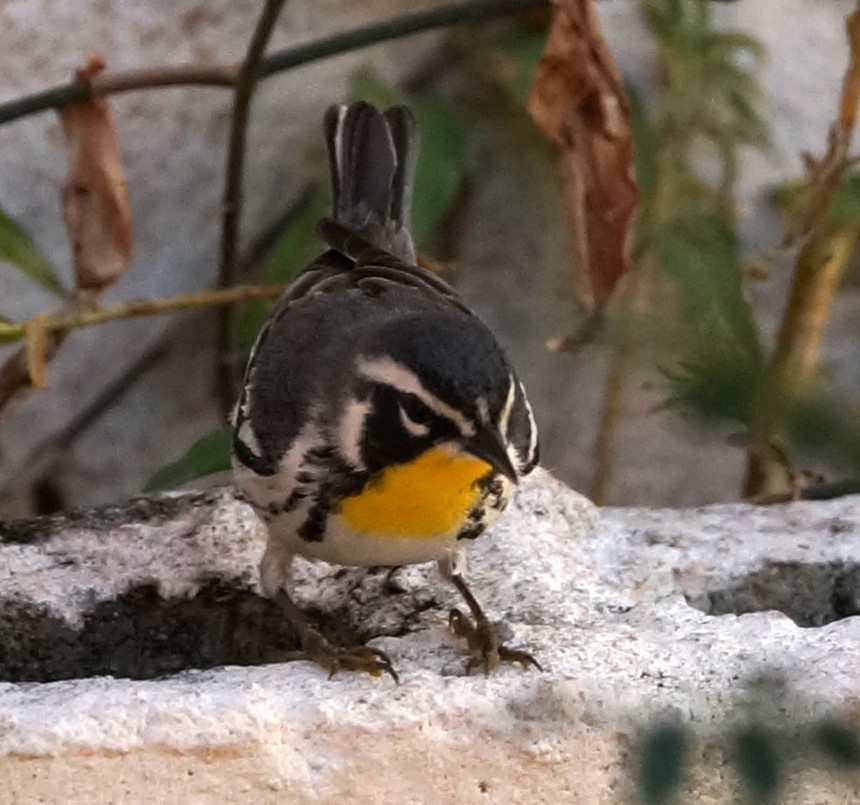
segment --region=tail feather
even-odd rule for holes
[[[393,220],[407,230],[411,229],[411,208],[415,171],[418,153],[418,132],[414,117],[405,106],[389,108],[385,113],[397,157],[397,166],[392,185],[391,215]]]
[[[359,102],[348,106],[332,106],[326,114],[324,125],[331,171],[334,222],[360,235],[371,244],[411,263],[415,263],[415,253],[410,231],[410,209],[418,140],[416,123],[406,107],[395,107],[383,113],[367,103]]]

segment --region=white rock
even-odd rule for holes
[[[585,500],[542,472],[524,484],[515,506],[471,551],[470,584],[489,612],[510,626],[510,643],[534,652],[546,669],[542,674],[505,666],[490,677],[462,675],[464,647],[446,629],[446,611],[458,600],[429,566],[397,571],[392,589],[385,571],[345,574],[324,565],[300,568],[297,595],[332,618],[357,621],[392,658],[402,683],[344,673],[331,678],[305,662],[188,670],[166,678],[137,681],[100,677],[42,683],[0,683],[0,773],[13,802],[285,802],[548,802],[617,803],[629,795],[641,731],[667,718],[677,719],[698,735],[685,784],[692,802],[726,802],[735,779],[722,763],[727,731],[752,719],[791,735],[825,715],[857,716],[860,620],[857,615],[860,572],[860,498],[766,508],[730,504],[694,510],[605,510],[598,516]],[[5,647],[16,645],[8,613],[44,611],[84,630],[99,606],[143,584],[155,584],[164,596],[192,596],[207,580],[218,579],[226,590],[252,584],[263,538],[249,511],[222,492],[137,503],[136,516],[118,509],[65,522],[6,525],[0,557],[0,627]],[[783,791],[787,802],[855,802],[860,794],[856,777],[835,781],[819,770],[797,767]],[[237,629],[248,599],[235,608],[226,594],[222,613],[200,623],[201,646],[213,622]],[[715,616],[701,610],[713,605],[722,611],[784,609]],[[831,621],[817,628],[801,628],[793,619]],[[38,618],[23,625],[38,631]]]
[[[607,352],[598,346],[575,356],[546,354],[546,339],[575,331],[581,314],[570,297],[570,253],[554,164],[517,157],[530,151],[517,124],[506,135],[498,132],[475,157],[474,198],[464,213],[456,286],[501,337],[526,384],[543,434],[546,464],[575,486],[587,489],[594,471],[590,458],[603,398]],[[137,235],[134,263],[110,296],[114,301],[209,287],[215,278],[229,95],[222,89],[188,88],[132,93],[114,98]],[[173,0],[166,14],[164,1],[59,3],[52,0],[0,2],[0,76],[7,99],[64,81],[88,49],[99,48],[112,70],[159,63],[204,62],[241,57],[259,6],[249,0]],[[744,152],[738,174],[745,247],[753,254],[781,238],[778,216],[761,198],[771,183],[800,174],[800,150],[822,151],[848,58],[843,23],[853,0],[749,0],[713,5],[723,25],[751,32],[769,48],[762,75],[775,145],[769,153]],[[120,499],[136,493],[151,474],[224,419],[206,396],[214,381],[213,335],[198,318],[182,317],[184,338],[141,382],[63,449],[48,474],[68,500],[80,506]],[[331,59],[267,81],[254,102],[249,147],[243,232],[253,238],[296,196],[321,154],[320,116],[327,103],[343,100],[350,71],[371,61],[392,80],[409,73],[438,38],[427,34],[397,43]],[[743,472],[744,452],[725,444],[725,433],[701,430],[658,406],[666,399],[662,376],[649,365],[631,376],[618,435],[618,463],[609,501],[685,505],[737,498]],[[32,511],[31,488],[49,447],[134,361],[162,339],[173,317],[156,317],[75,332],[49,369],[50,391],[33,396],[0,432],[0,511],[7,515]],[[54,113],[0,127],[0,205],[25,224],[68,279],[68,249],[58,206],[65,160]],[[418,0],[360,3],[343,0],[290,0],[272,47],[303,41],[417,8]],[[642,86],[654,79],[654,55],[633,0],[602,0],[597,6],[625,74]],[[855,349],[860,293],[847,282],[837,298],[822,349],[823,360],[848,394],[860,390],[860,366]],[[0,314],[19,318],[49,307],[54,301],[0,265]],[[785,264],[753,289],[766,334],[774,330],[782,313],[790,268]]]

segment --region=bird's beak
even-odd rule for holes
[[[511,460],[501,436],[493,428],[488,428],[481,431],[475,436],[465,441],[463,447],[470,454],[488,463],[498,472],[510,479],[515,485],[518,481],[518,474]]]

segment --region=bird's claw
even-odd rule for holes
[[[474,621],[455,607],[449,614],[449,627],[458,636],[466,639],[471,655],[467,663],[467,674],[476,668],[483,668],[484,674],[488,675],[503,662],[520,664],[523,668],[534,667],[539,670],[543,670],[540,664],[531,654],[521,650],[510,648],[500,643],[497,631],[493,625],[485,618]]]
[[[329,679],[339,671],[349,671],[366,673],[375,678],[384,673],[389,674],[395,682],[399,684],[399,678],[388,656],[381,650],[365,646],[359,646],[344,648],[333,646],[315,630],[303,642],[302,650],[292,655],[289,659],[300,659],[313,662],[329,672]]]

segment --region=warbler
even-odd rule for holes
[[[450,623],[455,632],[468,640],[471,651],[468,668],[483,667],[485,674],[505,660],[540,667],[530,654],[501,645],[495,630],[467,586],[463,576],[465,546],[490,527],[509,501],[519,479],[538,463],[538,430],[525,391],[494,335],[442,278],[418,266],[409,222],[419,136],[415,119],[403,105],[382,111],[365,102],[330,107],[323,121],[331,171],[333,210],[317,227],[328,248],[286,288],[254,342],[233,416],[232,457],[236,486],[267,526],[268,540],[260,568],[262,590],[279,604],[301,641],[301,655],[331,671],[348,670],[397,675],[385,653],[365,646],[334,646],[324,639],[289,595],[290,568],[295,555],[347,566],[395,566],[434,560],[466,600],[471,617],[452,609]]]

